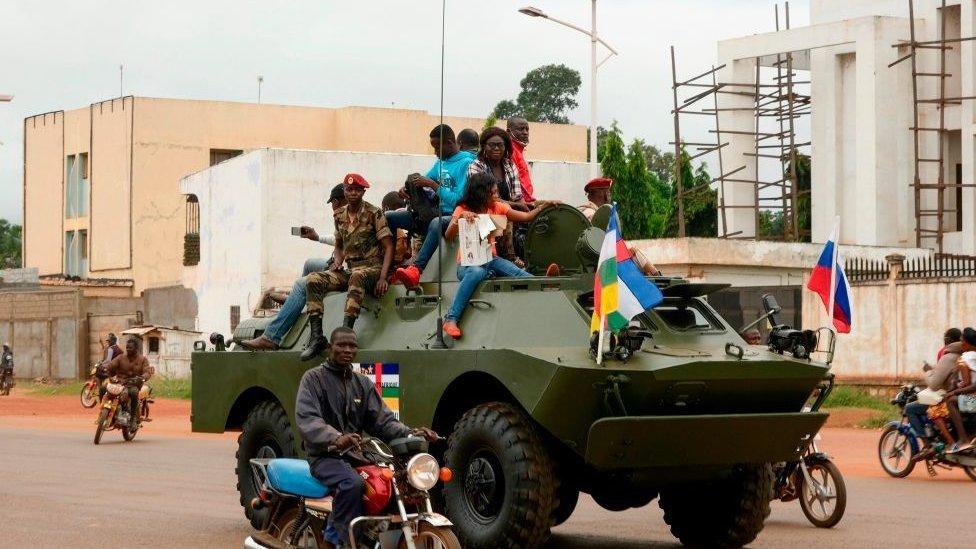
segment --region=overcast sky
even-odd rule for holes
[[[337,107],[350,105],[391,106],[439,111],[440,1],[228,0],[111,1],[107,0],[41,1],[5,0],[0,11],[0,93],[15,94],[13,103],[0,103],[0,217],[22,220],[22,118],[57,109],[72,109],[119,95],[119,63],[125,65],[124,94],[142,96],[242,101],[256,100],[256,75],[264,75],[263,102]],[[716,61],[716,40],[770,31],[774,28],[772,0],[598,0],[598,31],[621,55],[602,66],[599,79],[599,124],[617,120],[628,138],[639,137],[664,147],[672,136],[669,45],[677,48],[679,77],[700,73]],[[589,123],[589,41],[584,35],[546,20],[526,17],[515,10],[529,4],[584,27],[590,26],[588,0],[447,0],[445,113],[452,115],[485,116],[499,99],[515,97],[519,81],[528,70],[547,63],[562,63],[582,72],[580,108],[569,116],[575,123]],[[791,2],[793,27],[808,24],[808,1]]]

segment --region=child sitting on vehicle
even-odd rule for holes
[[[962,413],[976,413],[976,378],[973,374],[976,370],[976,352],[968,351],[961,354],[957,363],[958,375],[960,380],[955,389],[947,393],[943,402],[947,408],[960,442],[952,445],[946,452],[952,453],[965,451],[973,447],[973,441],[967,433],[963,422]]]

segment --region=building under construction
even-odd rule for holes
[[[772,32],[718,42],[718,63],[713,67],[681,67],[679,51],[673,67],[675,138],[690,156],[707,156],[719,197],[719,237],[822,242],[840,219],[839,238],[843,244],[928,248],[941,253],[976,254],[976,165],[974,161],[976,126],[976,6],[971,2],[940,0],[811,0],[809,26],[791,26],[786,4],[770,13]],[[698,131],[703,125],[685,123],[689,117],[705,117],[707,132]],[[813,203],[809,220],[804,215],[806,199]],[[779,221],[770,231],[770,218]]]

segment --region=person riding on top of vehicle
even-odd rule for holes
[[[10,344],[5,342],[2,347],[2,354],[0,354],[0,378],[7,376],[12,376],[14,367],[13,353],[10,347]]]
[[[115,333],[110,332],[107,336],[105,341],[106,345],[105,354],[105,359],[100,363],[107,366],[113,359],[122,354],[121,348],[117,345],[118,339]]]
[[[962,352],[962,342],[954,342],[945,346],[942,354],[935,367],[926,363],[923,368],[924,379],[928,388],[934,390],[951,390],[951,379],[956,369],[956,364]],[[930,439],[927,435],[925,428],[928,406],[917,402],[911,402],[905,406],[905,413],[912,428],[927,447],[930,443]],[[925,457],[926,452],[918,452],[912,459],[921,459]]]
[[[947,450],[948,453],[963,452],[973,447],[974,442],[970,435],[967,431],[963,420],[962,413],[976,413],[976,357],[976,330],[967,327],[961,334],[962,353],[957,363],[959,382],[956,387],[946,393],[944,399],[957,436],[958,442]]]
[[[587,197],[587,202],[576,208],[591,222],[597,210],[607,204],[611,204],[611,189],[614,181],[609,178],[601,177],[590,180],[584,187],[584,191]],[[631,254],[638,267],[645,276],[661,276],[661,272],[647,257],[641,249],[632,244],[628,243]]]
[[[379,438],[386,442],[415,433],[432,442],[438,439],[436,432],[424,427],[412,430],[398,420],[380,396],[373,381],[363,375],[352,371],[358,348],[357,335],[349,327],[337,327],[330,335],[331,344],[326,362],[305,372],[301,379],[297,395],[295,412],[296,424],[308,455],[312,475],[334,492],[333,511],[330,516],[331,528],[326,528],[325,536],[331,543],[344,547],[349,545],[348,532],[350,522],[362,514],[364,481],[353,467],[367,463],[359,450],[363,434]]]
[[[297,320],[307,302],[307,276],[315,272],[328,270],[333,258],[327,258],[315,257],[305,261],[301,276],[294,283],[290,292],[275,317],[267,327],[263,334],[253,339],[241,341],[242,346],[251,350],[277,350],[285,336]],[[300,229],[302,237],[328,245],[335,246],[335,236],[327,234],[320,236],[314,228],[303,225]],[[340,208],[346,205],[343,183],[333,187],[327,201],[332,210],[333,214]]]
[[[125,386],[128,393],[129,401],[130,422],[135,421],[138,415],[138,393],[144,382],[152,377],[152,368],[141,352],[141,341],[135,337],[130,337],[126,340],[124,353],[114,358],[108,365],[108,373],[110,377],[114,377]],[[107,387],[102,385],[99,392],[100,398],[104,397]]]

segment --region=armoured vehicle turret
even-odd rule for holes
[[[453,247],[447,243],[425,272],[419,292],[395,286],[381,299],[369,299],[356,325],[361,372],[376,379],[377,389],[408,426],[430,426],[449,439],[441,448],[434,447],[455,476],[443,489],[442,503],[465,547],[537,547],[546,540],[552,527],[570,518],[581,491],[590,494],[598,504],[613,511],[641,507],[657,498],[673,534],[687,545],[738,546],[751,542],[764,526],[774,479],[771,464],[797,458],[799,450],[826,420],[827,413],[802,410],[814,395],[825,396],[828,365],[750,345],[707,303],[707,295],[725,286],[667,277],[652,278],[666,296],[662,304],[640,315],[621,337],[607,338],[605,359],[598,366],[589,332],[594,269],[608,214],[600,211],[592,226],[576,209],[560,205],[539,216],[529,227],[525,242],[527,269],[540,276],[553,261],[561,266],[561,276],[488,280],[480,287],[462,321],[464,337],[441,348],[435,333],[440,310],[446,311],[457,285]],[[230,350],[195,352],[192,357],[193,429],[199,432],[239,431],[237,458],[238,490],[247,515],[256,523],[260,518],[247,505],[256,492],[247,462],[252,457],[301,456],[303,450],[294,426],[295,397],[302,372],[316,365],[298,360],[309,331],[303,315],[275,352],[250,352],[232,344]],[[326,296],[325,333],[342,323],[342,293]],[[260,334],[270,319],[256,318],[242,322],[233,335],[235,342]]]

